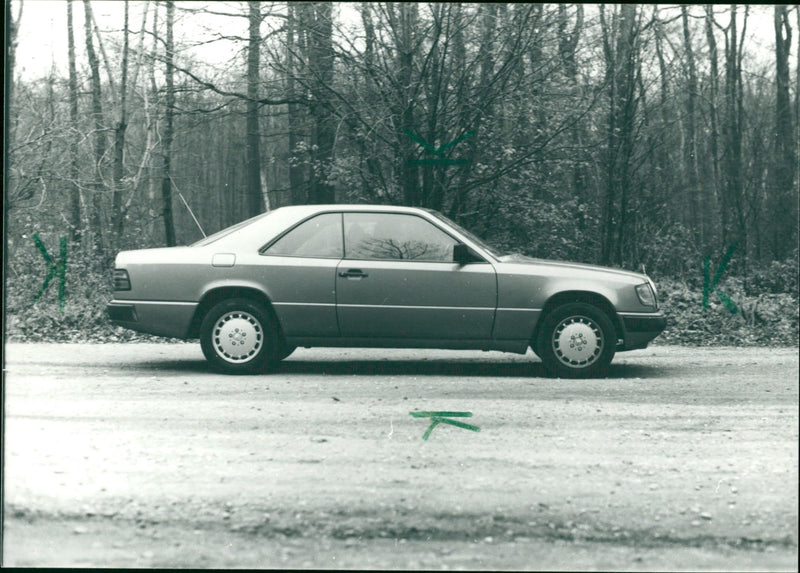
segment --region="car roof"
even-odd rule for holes
[[[287,206],[274,209],[245,222],[243,226],[212,241],[201,241],[198,246],[205,246],[213,244],[215,248],[223,248],[227,245],[233,246],[242,243],[264,241],[272,237],[271,232],[266,232],[269,228],[278,234],[298,223],[317,214],[343,212],[404,213],[432,217],[427,209],[413,207],[359,204],[317,204],[315,205],[303,205]]]
[[[416,207],[401,206],[372,204],[316,204],[314,205],[300,205],[280,207],[273,210],[292,210],[300,213],[309,215],[314,213],[331,211],[354,212],[362,211],[379,212],[393,212],[424,213],[429,210]]]

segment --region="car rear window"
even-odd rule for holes
[[[228,227],[189,245],[192,247],[199,247],[208,245],[238,230],[247,226],[256,221],[269,216],[275,211],[261,214]]]

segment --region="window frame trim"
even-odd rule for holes
[[[481,257],[482,261],[471,264],[491,264],[486,258],[484,254],[476,250],[473,246],[466,243],[438,224],[438,220],[432,220],[418,213],[408,212],[400,212],[359,210],[357,211],[342,211],[343,255],[341,260],[369,262],[392,262],[415,263],[438,264],[456,264],[455,261],[431,261],[411,259],[387,259],[365,258],[347,258],[347,248],[344,215],[351,214],[392,215],[398,215],[416,217],[426,222],[458,243],[466,244]]]
[[[346,259],[346,248],[344,214],[373,214],[406,215],[417,217],[430,224],[452,238],[458,243],[465,244],[481,257],[481,261],[469,264],[487,264],[492,265],[491,257],[480,248],[473,245],[468,236],[465,240],[452,233],[449,228],[442,227],[446,222],[426,213],[399,211],[401,212],[366,209],[349,210],[330,209],[314,213],[297,222],[284,231],[261,246],[257,251],[260,256],[291,258],[308,258],[326,260],[377,262],[396,261],[410,263],[443,264],[455,264],[455,261],[417,261],[409,259]],[[286,235],[304,223],[318,216],[327,214],[339,214],[341,218],[342,244],[342,257],[332,257],[289,255],[282,255],[268,254],[267,250]]]

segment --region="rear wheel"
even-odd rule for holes
[[[279,360],[283,360],[292,354],[296,350],[296,346],[288,345],[284,342],[280,347],[278,355]]]
[[[554,376],[573,378],[582,378],[595,377],[604,374],[615,353],[616,337],[614,326],[607,314],[595,306],[585,303],[569,303],[556,308],[545,317],[536,342],[537,353],[542,360],[547,371]]]
[[[200,327],[200,335],[201,347],[206,358],[216,368],[224,372],[234,374],[252,373],[272,368],[278,362],[279,338],[277,326],[268,311],[261,305],[252,300],[241,298],[235,298],[220,302],[207,313]]]

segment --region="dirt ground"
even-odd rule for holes
[[[546,378],[536,357],[476,352],[332,349],[298,350],[273,374],[232,378],[209,371],[197,344],[7,344],[5,394],[3,566],[599,570],[798,570],[798,349],[656,347],[617,355],[608,379],[578,381]],[[441,423],[423,440],[430,421],[409,416],[412,411],[471,411],[462,421],[480,427],[479,433]]]

